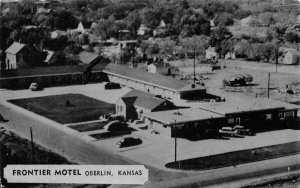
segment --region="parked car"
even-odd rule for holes
[[[128,129],[128,124],[124,122],[122,122],[118,120],[115,120],[108,123],[108,124],[104,126],[104,129],[108,131],[115,132],[120,131],[124,131]]]
[[[115,114],[110,113],[108,114],[102,115],[98,118],[101,120],[105,121],[109,121],[116,120],[123,121],[123,117]]]
[[[120,89],[121,87],[121,85],[117,83],[112,82],[108,82],[110,83],[105,84],[105,88],[106,90],[111,89]]]
[[[253,131],[249,130],[251,129],[246,129],[244,126],[236,125],[233,129],[238,131],[238,134],[243,135],[254,135]]]
[[[119,148],[132,146],[142,144],[142,140],[139,138],[131,137],[127,137],[125,138],[124,138],[116,143],[117,146],[119,146]]]
[[[156,130],[152,130],[151,133],[152,134],[160,134],[160,132]]]
[[[34,91],[42,90],[42,88],[41,84],[37,83],[38,82],[34,82],[30,84],[29,90]]]
[[[233,129],[235,128],[229,127],[221,127],[223,128],[219,130],[219,134],[220,133],[224,135],[231,136],[238,136],[239,134],[238,135],[238,130]]]

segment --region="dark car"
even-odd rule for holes
[[[128,137],[124,138],[116,143],[117,146],[119,146],[119,148],[133,146],[137,145],[142,144],[142,140],[139,138],[131,137]]]
[[[121,88],[120,84],[112,82],[108,82],[110,83],[105,84],[105,89],[108,89],[106,90],[111,89],[120,89]]]
[[[249,129],[247,129],[243,126],[238,125],[233,128],[233,129],[238,131],[238,134],[241,135],[254,135],[254,132]]]

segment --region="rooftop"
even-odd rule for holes
[[[85,52],[87,51],[83,51],[81,52],[80,52],[78,56],[79,56],[80,61],[85,64],[89,64],[95,60],[99,57],[99,55],[95,53]]]
[[[17,54],[24,46],[25,48],[25,44],[20,43],[16,42],[14,42],[6,51],[6,53],[15,54]]]
[[[235,101],[215,103],[203,103],[199,105],[200,110],[201,109],[206,110],[217,113],[223,115],[233,114],[238,113],[252,112],[259,111],[287,109],[299,109],[300,107],[296,105],[286,103],[278,101],[271,100],[269,99],[249,99],[245,100],[241,99],[236,99]]]
[[[184,88],[189,86],[190,84],[184,81],[175,79],[174,78],[165,76],[158,74],[151,73],[139,70],[140,69],[135,69],[127,67],[128,66],[113,64],[109,64],[104,70],[105,73],[108,73],[123,77],[132,79],[152,85],[158,86],[161,87],[175,91],[178,91]],[[204,87],[200,86],[197,85],[196,88],[199,89],[205,89]]]
[[[129,102],[136,106],[151,110],[158,106],[159,105],[165,102],[166,100],[156,97],[154,95],[136,90],[133,90],[129,92],[122,97],[121,97],[124,102],[127,103]],[[131,98],[135,98],[135,100],[128,100]]]
[[[148,113],[144,113],[144,116],[169,125],[172,124],[184,123],[197,121],[206,120],[213,118],[225,118],[225,116],[215,113],[200,109],[188,108],[184,108],[186,109],[180,109],[164,111],[154,112]]]

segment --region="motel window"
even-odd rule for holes
[[[266,120],[271,120],[272,118],[272,114],[266,114]]]
[[[294,117],[294,112],[292,111],[287,111],[289,112],[284,112],[284,117]]]
[[[228,124],[233,124],[234,122],[234,118],[230,118],[229,120],[228,118]]]

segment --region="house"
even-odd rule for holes
[[[125,120],[132,120],[139,119],[141,118],[143,113],[147,113],[161,111],[175,109],[176,107],[170,101],[160,98],[148,93],[143,92],[136,90],[132,90],[126,94],[116,101],[116,114],[120,116],[124,117]]]
[[[147,72],[154,73],[156,73],[156,68],[157,70],[156,64],[155,66],[152,62],[151,64],[147,65]]]
[[[85,51],[83,51],[78,54],[80,61],[84,64],[91,64],[91,63],[96,61],[99,60],[100,57],[99,54],[87,52]]]
[[[166,25],[164,21],[165,20],[161,20],[159,26],[161,28],[167,27],[166,26]]]
[[[289,50],[285,53],[282,63],[288,65],[292,65],[299,64],[300,60],[300,52],[295,49],[296,50]]]
[[[219,56],[218,55],[216,51],[215,47],[211,47],[211,46],[207,49],[206,49],[205,53],[206,51],[206,59],[215,59]]]
[[[151,30],[151,29],[146,26],[145,24],[141,24],[137,31],[137,34],[140,35],[144,35]]]
[[[15,42],[5,51],[6,55],[6,69],[17,69],[23,66],[31,65],[35,65],[43,61],[44,57],[43,53],[39,52],[33,48],[31,48],[24,44],[16,42]]]
[[[231,52],[227,52],[225,56],[225,59],[236,59],[235,52],[233,51]]]
[[[53,51],[48,50],[44,50],[45,53],[46,51],[46,55],[47,53],[45,60],[43,61],[47,64],[49,64],[52,59],[53,59],[55,52]]]
[[[74,34],[74,33],[78,33],[82,34],[87,33],[91,30],[92,22],[79,22],[77,27],[76,29],[68,30],[67,33]]]
[[[51,9],[47,9],[43,7],[41,7],[37,9],[36,14],[49,14],[52,10]]]
[[[67,36],[67,32],[62,30],[54,30],[56,31],[52,31],[50,35],[50,36],[52,39],[56,39],[64,36]]]
[[[112,82],[118,83],[125,86],[141,91],[149,93],[155,95],[159,95],[165,98],[173,100],[186,99],[192,96],[206,96],[206,88],[197,84],[191,84],[182,80],[178,80],[171,77],[166,76],[159,74],[155,74],[144,71],[137,69],[130,68],[127,66],[116,64],[109,63],[103,71],[107,76],[109,81]]]
[[[251,15],[247,17],[240,20],[240,22],[241,26],[245,27],[249,27],[251,22],[252,22],[253,18]]]

